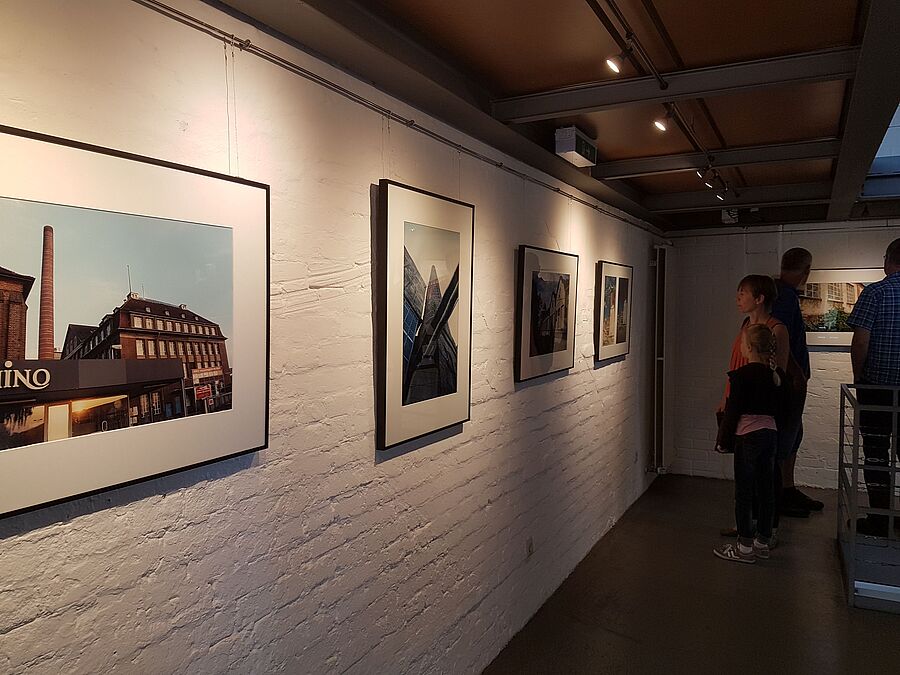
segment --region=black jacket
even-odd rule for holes
[[[788,406],[788,381],[783,369],[775,369],[780,379],[780,386],[775,386],[772,369],[762,363],[751,363],[728,373],[730,381],[730,393],[726,403],[724,415],[718,431],[717,444],[728,451],[734,448],[734,437],[740,415],[769,415],[775,418],[776,425],[780,424]]]

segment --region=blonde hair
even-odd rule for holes
[[[776,370],[777,366],[776,356],[777,346],[777,340],[773,332],[764,324],[752,324],[745,328],[745,332],[747,343],[752,350],[762,356],[767,357],[768,364],[773,374],[773,379],[775,386],[781,386],[781,379]]]

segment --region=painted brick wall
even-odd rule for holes
[[[272,185],[272,447],[262,453],[0,521],[0,673],[477,672],[489,662],[645,488],[651,370],[650,235],[451,149],[300,77],[241,52],[223,54],[223,44],[137,4],[120,0],[11,0],[0,5],[0,120],[8,124],[255,179]],[[375,465],[372,347],[371,186],[385,176],[476,204],[472,420],[462,432]],[[521,242],[580,253],[576,366],[571,373],[515,387],[512,381],[514,251]],[[623,361],[595,370],[591,355],[593,263],[601,257],[635,265],[632,355]],[[517,164],[342,73],[192,0],[169,3],[282,56],[509,165]],[[526,558],[526,539],[533,538],[534,553]]]
[[[742,319],[734,304],[736,285],[744,275],[752,273],[777,274],[782,252],[799,245],[811,251],[815,268],[848,268],[881,267],[886,245],[900,234],[900,223],[893,221],[871,221],[860,225],[824,224],[742,231],[736,230],[716,235],[695,232],[674,238],[675,262],[669,283],[672,300],[668,329],[673,350],[669,400],[671,431],[667,447],[669,468],[672,472],[726,478],[732,477],[731,456],[720,456],[712,450],[717,429],[713,412],[722,396],[731,346]],[[840,384],[852,381],[849,352],[812,352],[811,361],[812,372],[804,421],[805,433],[794,474],[800,484],[836,488]]]

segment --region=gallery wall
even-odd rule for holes
[[[132,2],[117,0],[10,0],[0,5],[0,123],[238,176],[271,184],[271,438],[267,451],[0,520],[0,670],[7,672],[226,672],[477,672],[494,657],[646,487],[652,372],[650,261],[656,236],[504,170],[501,163],[556,186],[552,181],[333,68],[195,0],[172,0],[169,4],[252,43],[490,158],[485,162],[393,121],[344,95]],[[471,419],[459,433],[442,434],[386,461],[375,462],[372,266],[373,185],[386,177],[476,205]],[[515,254],[523,242],[580,255],[575,368],[516,386],[513,382]],[[598,368],[592,358],[594,262],[602,258],[635,266],[631,354]]]
[[[761,228],[753,230],[734,230],[720,234],[697,232],[672,238],[676,253],[669,283],[674,302],[671,306],[669,334],[673,351],[669,418],[671,422],[667,464],[672,472],[721,478],[732,476],[732,457],[720,455],[713,450],[716,431],[714,412],[722,396],[732,343],[743,320],[735,305],[736,286],[744,275],[755,273],[778,275],[781,253],[793,247],[804,247],[813,254],[813,268],[881,268],[886,245],[900,235],[900,222],[883,220],[860,223],[819,224]],[[849,349],[829,350],[811,350],[811,377],[804,420],[804,437],[794,473],[799,484],[836,489],[840,393],[840,384],[852,381]]]

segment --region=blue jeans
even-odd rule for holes
[[[750,546],[756,534],[761,542],[768,543],[772,534],[774,511],[774,477],[777,436],[776,430],[763,429],[735,437],[734,462],[735,496],[735,515],[739,541],[746,546]],[[752,518],[754,494],[758,500],[758,515],[756,533],[753,527]]]

